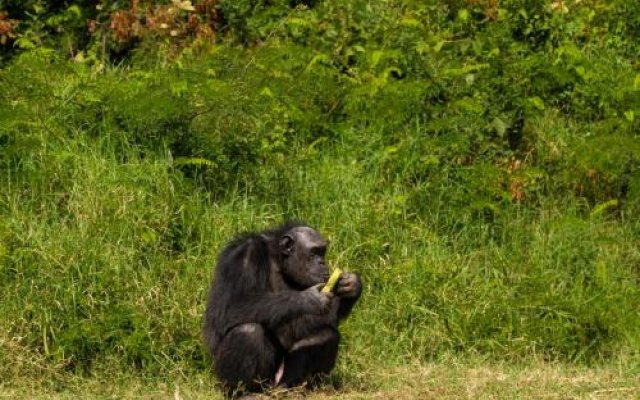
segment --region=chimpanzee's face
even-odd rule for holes
[[[326,282],[329,276],[329,272],[325,260],[325,255],[327,248],[327,243],[320,233],[309,227],[296,227],[287,233],[280,242],[281,249],[283,256],[283,272],[286,278],[293,283],[302,288],[306,288],[317,284]]]

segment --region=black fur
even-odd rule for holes
[[[361,293],[361,282],[356,274],[343,274],[334,295],[320,293],[318,286],[328,278],[328,270],[324,261],[326,242],[318,232],[301,223],[289,222],[278,228],[258,233],[249,233],[235,239],[226,246],[219,257],[210,291],[205,314],[203,332],[206,345],[213,359],[214,370],[223,387],[230,392],[240,387],[253,392],[275,384],[283,386],[297,385],[320,373],[327,373],[334,367],[339,341],[338,322],[348,316]],[[284,368],[281,378],[276,382],[276,373],[283,362]]]

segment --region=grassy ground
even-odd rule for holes
[[[450,362],[418,364],[372,370],[366,378],[374,383],[370,388],[347,385],[340,389],[330,389],[326,385],[314,391],[295,390],[271,393],[271,398],[293,399],[304,398],[313,400],[330,399],[544,399],[637,399],[640,393],[637,371],[629,371],[625,365],[589,368],[566,364],[537,362],[526,365],[518,365],[490,362],[470,363],[467,359],[464,363]],[[43,382],[19,381],[6,385],[0,385],[0,398],[61,399],[85,398],[102,399],[223,399],[208,376],[203,374],[191,377],[179,377],[160,379],[115,375],[107,377],[103,375],[92,378],[69,377],[62,386],[52,387]]]

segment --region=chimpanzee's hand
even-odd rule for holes
[[[357,298],[361,295],[362,285],[360,279],[357,274],[345,272],[340,277],[336,287],[335,292],[338,296],[352,298]]]
[[[319,284],[308,288],[302,292],[303,297],[308,305],[309,307],[309,312],[315,314],[323,314],[328,313],[332,306],[332,300],[334,296],[332,293],[325,293],[321,291],[323,284]]]

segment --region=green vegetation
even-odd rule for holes
[[[627,389],[612,395],[621,397],[639,394],[634,379],[640,371],[640,77],[639,65],[640,3],[627,1],[454,0],[446,1],[339,0],[303,2],[250,0],[178,2],[102,1],[99,10],[91,1],[6,1],[0,1],[1,66],[0,70],[0,385],[9,394],[28,383],[56,392],[87,378],[102,382],[113,376],[162,377],[192,383],[194,392],[211,389],[208,360],[200,341],[201,317],[212,268],[221,245],[238,232],[269,227],[291,217],[305,219],[331,239],[330,263],[362,274],[365,285],[362,301],[343,327],[344,346],[337,369],[329,380],[348,391],[398,389],[389,377],[403,365],[434,366],[444,375],[468,376],[467,370],[442,365],[480,359],[485,366],[504,366],[513,385],[523,381],[519,366],[543,362],[566,365],[569,372],[593,367],[595,389],[608,393],[609,370]],[[432,397],[491,396],[493,392],[470,392],[459,386],[439,396],[431,374],[424,373]],[[528,391],[495,394],[499,397],[529,397]]]

